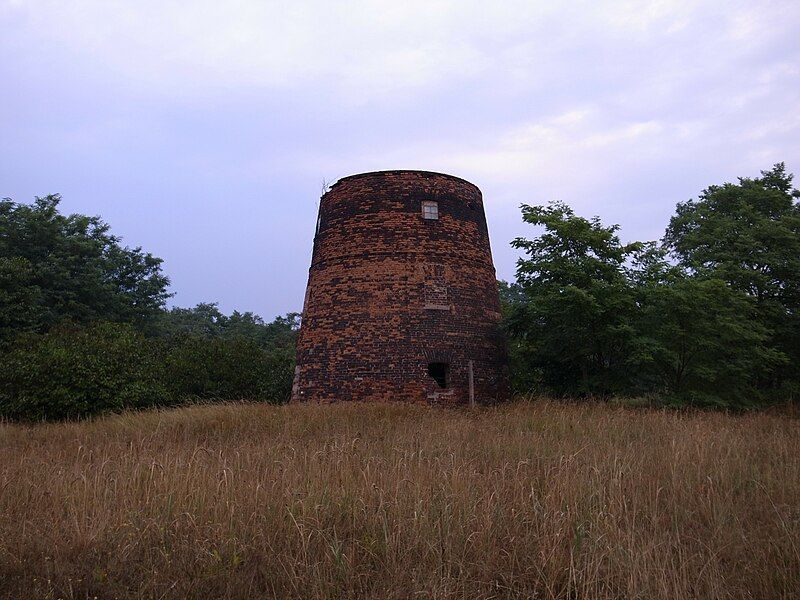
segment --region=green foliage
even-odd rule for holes
[[[607,395],[625,390],[630,372],[630,365],[637,352],[637,340],[632,324],[635,301],[634,291],[625,276],[625,261],[640,248],[640,244],[623,245],[616,234],[618,226],[604,227],[598,218],[588,220],[577,216],[565,204],[555,203],[547,207],[522,205],[523,220],[533,225],[545,226],[545,233],[533,240],[518,238],[511,244],[527,253],[527,258],[518,260],[517,281],[526,300],[515,305],[508,318],[509,330],[524,341],[529,364],[540,372],[543,384],[559,393],[585,395]]]
[[[681,277],[671,281],[646,286],[640,289],[641,309],[637,326],[643,341],[641,376],[645,382],[648,375],[656,390],[662,392],[674,402],[715,406],[745,406],[755,404],[763,398],[757,385],[771,368],[785,363],[785,356],[768,346],[769,332],[755,317],[753,303],[742,293],[732,289],[722,280]]]
[[[542,373],[533,359],[535,355],[529,346],[527,338],[524,334],[515,336],[512,326],[512,318],[518,311],[522,310],[526,302],[526,297],[524,291],[520,285],[499,280],[498,285],[503,321],[507,339],[510,382],[511,392],[517,394],[526,394],[539,392],[541,387]]]
[[[22,331],[43,331],[62,322],[87,323],[97,320],[133,323],[142,327],[159,313],[169,295],[167,288],[169,281],[161,272],[161,260],[137,248],[121,247],[119,238],[110,234],[108,225],[98,218],[81,215],[61,215],[58,210],[60,195],[51,195],[37,199],[30,205],[15,203],[8,199],[0,201],[0,321],[0,341]]]
[[[164,405],[194,399],[257,399],[281,403],[290,397],[294,365],[294,344],[300,316],[293,312],[268,324],[251,312],[223,315],[214,304],[206,303],[190,309],[163,310],[169,280],[161,274],[161,260],[139,249],[124,248],[101,219],[79,215],[64,216],[58,212],[59,195],[37,198],[32,206],[0,201],[0,417],[30,420],[75,418],[134,408]]]
[[[705,189],[698,199],[679,204],[666,232],[664,243],[686,270],[697,277],[718,277],[756,302],[756,317],[771,333],[769,343],[778,351],[786,355],[790,361],[770,374],[771,387],[778,389],[797,388],[800,373],[800,278],[800,193],[792,187],[793,176],[786,172],[784,163],[778,163],[770,171],[762,171],[760,179],[739,178],[739,184],[727,183]]]
[[[27,259],[16,256],[0,256],[0,341],[16,332],[30,331],[43,320],[45,310],[40,300],[41,292],[35,281],[35,273],[32,263]]]
[[[255,342],[242,336],[208,338],[195,335],[181,335],[167,340],[164,358],[164,370],[169,374],[166,383],[173,397],[190,397],[206,399],[227,400],[257,399],[277,403],[286,402],[290,397],[294,365],[294,347],[275,348],[267,352]]]
[[[215,303],[201,303],[193,308],[174,308],[161,314],[159,319],[157,331],[158,335],[167,336],[186,334],[203,336],[211,338],[220,337],[226,338],[239,337],[247,339],[268,350],[272,348],[294,346],[296,334],[300,323],[300,313],[289,313],[283,317],[279,316],[272,323],[267,323],[259,316],[251,312],[234,311],[229,317],[220,312]]]
[[[165,358],[167,371],[172,375],[174,393],[202,398],[234,399],[245,398],[256,398],[271,402],[286,402],[290,397],[294,368],[296,335],[299,328],[299,313],[290,313],[267,324],[261,317],[250,312],[241,313],[235,310],[230,316],[223,315],[214,303],[202,303],[191,309],[175,308],[162,314],[159,324],[159,335],[165,338],[169,349]]]
[[[786,173],[784,163],[779,163],[756,179],[739,178],[739,184],[726,183],[720,186],[711,186],[702,192],[699,199],[677,204],[676,215],[671,218],[664,240],[666,245],[678,259],[681,266],[698,275],[717,277],[729,283],[733,288],[748,294],[760,302],[776,301],[788,310],[796,311],[800,306],[800,206],[796,201],[800,193],[792,188],[792,175]]]
[[[622,281],[623,268],[629,256],[642,248],[642,243],[623,245],[616,233],[620,226],[604,227],[598,216],[589,220],[575,215],[571,208],[560,202],[555,202],[546,207],[522,205],[522,215],[525,222],[533,225],[544,226],[545,232],[533,241],[518,237],[512,242],[512,246],[523,250],[530,258],[518,260],[517,271],[518,282],[527,289],[543,289],[546,285],[563,286],[573,286],[584,290],[598,280],[614,284]]]
[[[144,337],[130,325],[99,322],[84,328],[70,327],[55,328],[46,334],[27,333],[20,336],[10,350],[0,354],[0,416],[12,419],[37,420],[75,418],[132,408],[141,408],[169,403],[169,396],[162,382],[163,373],[161,364]]]
[[[243,335],[209,337],[197,334],[178,334],[156,338],[147,337],[129,324],[97,322],[87,326],[64,326],[52,328],[48,333],[23,333],[9,343],[0,356],[0,417],[16,420],[47,420],[85,417],[124,410],[166,405],[195,400],[260,400],[281,404],[290,398],[294,365],[294,345],[290,342],[267,349]],[[287,320],[281,317],[278,322],[282,327]]]
[[[558,393],[592,395],[625,394],[654,394],[673,403],[728,407],[747,407],[778,397],[790,397],[798,391],[800,268],[800,213],[790,175],[780,163],[757,179],[740,179],[738,185],[710,186],[698,199],[679,204],[661,247],[654,242],[621,244],[617,226],[605,227],[598,218],[583,219],[562,203],[522,208],[524,221],[544,228],[543,234],[532,240],[520,238],[511,243],[527,255],[518,261],[517,284],[501,284],[504,316],[510,334],[511,365],[526,372],[512,376],[515,387],[531,389],[540,386]]]

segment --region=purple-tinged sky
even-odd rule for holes
[[[217,300],[223,310],[252,310],[266,317],[301,309],[321,183],[363,171],[403,168],[443,171],[468,179],[483,189],[498,277],[512,279],[517,255],[507,242],[535,231],[521,223],[518,204],[563,200],[584,216],[600,215],[606,223],[620,223],[624,240],[660,238],[676,203],[694,196],[706,185],[754,175],[781,160],[800,173],[800,1],[641,1],[595,2],[420,0],[381,2],[74,0],[0,0],[0,196],[28,202],[36,195],[62,193],[64,211],[102,215],[128,245],[139,245],[164,259],[178,306]]]

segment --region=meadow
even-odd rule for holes
[[[11,598],[508,598],[797,598],[800,590],[800,420],[796,414],[756,413],[734,415],[532,400],[473,410],[432,409],[392,404],[287,405],[245,404],[209,405],[131,413],[82,422],[32,425],[0,424],[0,596]]]

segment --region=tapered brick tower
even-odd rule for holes
[[[481,193],[476,186],[460,178],[437,173],[404,170],[367,173],[342,178],[322,196],[298,343],[293,399],[323,401],[360,400],[368,401],[391,400],[438,404],[488,403],[503,399],[507,394],[505,345],[500,329],[500,306]]]

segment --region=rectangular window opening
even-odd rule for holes
[[[422,213],[424,219],[434,220],[438,220],[439,216],[438,209],[438,203],[435,201],[422,201]]]
[[[428,373],[436,382],[440,388],[447,388],[448,384],[448,379],[449,363],[434,362],[432,363],[428,363]]]

